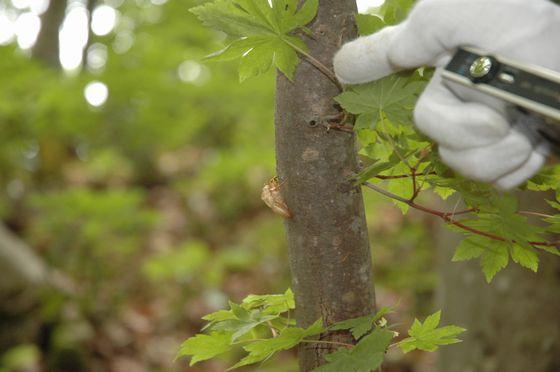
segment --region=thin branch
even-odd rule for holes
[[[385,134],[382,134],[379,130],[375,130],[381,139],[386,140],[384,141],[389,142],[395,153],[399,158],[409,169],[413,168],[408,161],[399,151],[395,143],[391,137],[390,135],[385,136]],[[382,113],[380,112],[379,116],[381,120],[382,125],[385,125],[385,120]],[[407,157],[411,155],[410,153]]]
[[[327,132],[331,130],[331,129],[336,130],[342,131],[350,133],[354,133],[354,128],[351,126],[344,125],[338,124],[324,123],[320,124],[323,125],[327,130]]]
[[[416,165],[411,169],[413,180],[413,194],[410,200],[414,201],[421,191],[427,179],[424,179],[420,185],[417,185],[417,175],[416,171],[420,166],[423,160],[430,154],[433,144],[431,144],[426,147],[420,150],[420,154],[417,161]],[[430,173],[428,166],[424,171],[424,173]]]
[[[410,205],[411,203],[409,199],[403,198],[384,189],[376,185],[369,182],[365,182],[363,185],[377,192],[390,198],[404,203]]]
[[[267,323],[271,332],[273,338],[277,337],[278,335],[278,333],[270,321],[267,321]]]
[[[387,348],[388,349],[390,349],[398,346],[406,339],[403,339],[395,343],[390,344]]]
[[[451,218],[453,218],[453,216],[461,215],[463,214],[474,213],[478,211],[478,208],[470,208],[465,210],[464,210],[456,212],[457,211],[455,211],[448,213],[448,216]]]
[[[302,340],[299,342],[306,343],[326,344],[329,344],[348,347],[353,347],[356,345],[347,343],[333,341],[317,340],[304,340],[306,339]]]
[[[420,188],[417,187],[416,172],[416,167],[413,167],[412,169],[411,167],[412,186],[413,191],[410,200],[412,202],[414,202],[420,191]]]
[[[340,91],[344,90],[343,86],[337,78],[333,71],[331,70],[321,62],[310,54],[288,40],[283,40],[300,54],[307,59],[309,63],[310,63],[321,72],[328,78],[337,86]]]
[[[388,180],[395,179],[410,178],[411,176],[411,174],[404,174],[400,175],[379,175],[373,176],[376,178],[382,180]],[[416,177],[432,175],[436,175],[436,173],[434,172],[428,172],[430,173],[422,174],[416,174]]]
[[[544,218],[550,218],[554,216],[538,212],[526,211],[518,211],[519,215],[520,214],[531,216],[534,216]]]
[[[406,204],[412,208],[423,211],[438,217],[445,221],[447,223],[458,227],[466,231],[498,241],[509,241],[503,237],[473,228],[464,224],[461,222],[453,219],[453,216],[459,214],[474,212],[476,210],[467,210],[460,212],[453,213],[440,211],[424,206],[417,204],[413,201],[404,198],[390,192],[372,183],[367,182],[363,185],[383,195]],[[538,242],[530,241],[528,243],[534,246],[559,247],[560,245],[560,241],[548,242]],[[517,241],[511,240],[513,244]]]
[[[331,341],[321,340],[304,340],[306,339],[299,341],[303,343],[325,344],[338,345],[338,346],[353,347],[356,345],[342,342]],[[255,338],[251,339],[237,341],[232,343],[232,345],[237,345],[245,343],[249,343],[263,341],[270,340],[268,339],[258,338]]]

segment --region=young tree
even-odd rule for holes
[[[286,219],[289,256],[295,293],[297,327],[286,314],[295,307],[291,290],[282,295],[249,296],[240,304],[230,303],[230,310],[222,310],[204,317],[209,323],[204,334],[197,335],[184,342],[178,356],[191,356],[191,364],[217,356],[242,345],[248,355],[233,366],[238,367],[267,360],[276,352],[300,345],[300,366],[302,371],[333,371],[341,368],[365,372],[378,369],[396,333],[388,329],[384,315],[390,310],[383,308],[376,315],[369,248],[362,196],[355,177],[359,173],[353,124],[347,111],[335,102],[352,106],[354,91],[342,95],[343,88],[330,68],[333,56],[345,40],[356,35],[355,20],[356,6],[354,0],[309,0],[300,3],[295,0],[216,0],[191,10],[207,25],[214,27],[235,38],[231,44],[211,58],[218,60],[240,59],[240,81],[259,74],[274,66],[281,72],[277,81],[276,118],[277,178],[263,188],[263,200]],[[440,317],[439,312],[429,317],[423,325],[417,320],[409,332],[410,337],[398,343],[405,352],[418,348],[433,351],[440,345],[458,342],[456,336],[464,330],[454,325],[437,329]],[[415,91],[403,89],[406,103],[414,99]],[[370,86],[366,93],[376,95],[379,87]],[[396,86],[401,88],[409,81],[396,79]],[[384,23],[377,18],[369,20],[380,26]],[[396,102],[403,104],[403,91]],[[384,116],[382,105],[376,112]],[[362,117],[361,125],[370,123]],[[382,87],[379,99],[384,100]],[[410,85],[417,88],[418,82]]]
[[[41,29],[39,33],[35,44],[32,51],[33,56],[47,65],[55,69],[60,68],[59,57],[59,29],[64,19],[67,2],[66,0],[50,1],[48,8],[42,16],[41,19]]]
[[[412,126],[412,107],[434,71],[425,68],[389,76],[372,83],[343,89],[329,67],[332,56],[344,40],[354,35],[354,1],[240,0],[215,0],[192,10],[206,25],[219,29],[234,39],[226,48],[211,57],[216,60],[239,60],[240,80],[260,74],[273,66],[282,72],[277,81],[276,134],[278,178],[265,186],[263,200],[285,218],[296,303],[297,327],[286,314],[295,307],[291,290],[282,295],[249,296],[240,304],[230,303],[230,310],[222,310],[203,317],[209,322],[204,332],[186,340],[181,347],[178,356],[191,356],[191,364],[212,358],[240,346],[249,354],[233,366],[238,367],[267,360],[276,352],[300,345],[300,370],[330,371],[347,370],[369,372],[381,366],[385,352],[390,346],[399,346],[405,353],[417,349],[434,352],[439,346],[460,342],[457,336],[465,330],[456,326],[439,327],[441,312],[432,313],[424,322],[415,320],[406,338],[393,342],[397,335],[389,329],[383,316],[389,309],[373,313],[374,295],[371,285],[370,260],[361,194],[354,185],[361,184],[389,198],[405,213],[412,208],[434,216],[465,235],[452,259],[459,261],[480,258],[485,279],[489,282],[511,261],[536,272],[541,251],[559,256],[558,242],[546,240],[546,232],[560,231],[558,216],[520,209],[514,196],[498,192],[490,186],[469,181],[455,175],[441,162],[432,144]],[[366,35],[402,21],[413,2],[408,0],[387,0],[376,15],[356,15],[359,34]],[[420,195],[424,190],[433,190],[444,199],[458,193],[466,206],[462,209],[438,210],[424,203]],[[529,184],[532,189],[545,190],[557,187],[558,169],[549,169]],[[365,165],[358,170],[353,132],[359,137]],[[529,223],[528,217],[537,215],[547,223],[545,228]],[[560,209],[560,203],[550,202],[554,208]]]
[[[277,166],[282,194],[293,217],[285,221],[293,285],[297,306],[296,314],[299,325],[307,327],[320,317],[328,324],[369,314],[374,310],[374,293],[371,275],[371,258],[361,190],[350,179],[358,171],[354,131],[329,130],[329,119],[341,113],[332,99],[340,93],[340,87],[308,60],[298,66],[292,82],[280,73],[277,82],[276,119],[276,140]],[[308,26],[312,34],[305,38],[310,53],[321,65],[331,66],[332,57],[343,42],[357,35],[353,17],[357,8],[354,0],[327,0],[320,2],[316,19]],[[303,345],[300,350],[300,366],[306,371],[318,366],[323,360],[323,355],[337,349],[339,345]],[[349,332],[338,331],[325,334],[321,340],[351,342],[352,338]]]

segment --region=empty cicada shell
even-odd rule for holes
[[[281,185],[277,177],[272,177],[263,187],[262,191],[261,198],[268,207],[272,209],[273,212],[283,217],[288,219],[292,217],[292,215],[287,206],[281,194],[280,189]]]

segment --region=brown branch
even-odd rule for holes
[[[412,176],[409,174],[404,174],[400,175],[379,175],[373,176],[376,178],[382,180],[400,179],[405,178],[409,178]],[[422,174],[416,174],[416,177],[422,176],[435,175],[437,174],[434,172],[428,172],[430,173]]]
[[[453,216],[459,214],[464,214],[477,211],[476,209],[472,209],[454,213],[452,212],[445,212],[437,210],[417,204],[414,201],[406,199],[390,192],[372,183],[367,182],[363,185],[383,195],[406,204],[412,208],[419,210],[438,217],[445,221],[447,223],[458,227],[466,231],[498,241],[510,241],[500,236],[473,228],[453,219]],[[530,241],[528,243],[534,246],[559,247],[560,245],[560,241],[550,242],[538,242]],[[510,242],[516,243],[515,239]]]
[[[464,211],[454,212],[448,213],[448,215],[452,218],[453,216],[465,214],[471,213],[478,212],[478,208],[469,208],[471,209],[462,210]]]
[[[520,214],[531,216],[534,216],[544,218],[550,218],[554,216],[538,212],[526,211],[518,211],[519,215]]]
[[[412,153],[408,154],[406,157],[401,154],[393,140],[390,135],[384,136],[386,135],[378,130],[376,130],[376,132],[381,139],[389,143],[393,149],[394,152],[397,156],[409,169],[413,168],[410,164],[407,159]],[[381,123],[384,125],[385,122],[382,114],[380,112]]]
[[[419,189],[417,185],[416,174],[416,167],[412,167],[411,170],[412,184],[412,188],[413,190],[412,195],[410,199],[410,202],[414,202],[420,191],[420,187]]]
[[[420,150],[420,154],[417,162],[415,166],[411,168],[412,175],[413,179],[413,194],[410,200],[414,201],[422,189],[426,180],[425,178],[420,185],[417,185],[417,175],[416,171],[420,166],[424,158],[425,158],[430,154],[433,144],[431,144],[426,147]],[[426,171],[429,169],[427,168],[424,170]],[[429,173],[431,172],[426,172]]]
[[[301,55],[312,65],[316,68],[334,83],[338,88],[341,92],[344,91],[344,87],[337,78],[334,72],[331,70],[316,58],[296,45],[287,40],[283,40]]]
[[[350,133],[354,133],[354,128],[351,126],[340,124],[333,124],[326,122],[328,123],[322,123],[322,124],[327,130],[328,133],[331,129],[336,130],[342,131]]]

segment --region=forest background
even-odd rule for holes
[[[203,57],[223,47],[224,35],[204,27],[188,9],[203,2],[192,0],[90,0],[50,1],[4,0],[0,2],[0,264],[0,371],[179,371],[188,368],[185,360],[173,361],[180,343],[203,328],[202,316],[227,306],[228,300],[238,302],[249,294],[283,293],[290,284],[282,220],[261,203],[261,186],[274,175],[274,73],[238,83],[236,63],[205,64]],[[560,322],[547,314],[558,314],[558,264],[545,261],[539,275],[512,266],[498,276],[490,288],[476,264],[449,263],[458,239],[431,216],[413,210],[404,216],[392,202],[374,193],[364,193],[372,248],[378,306],[393,306],[398,312],[390,319],[405,330],[415,317],[422,318],[443,307],[444,317],[469,330],[462,345],[454,345],[440,355],[391,351],[387,358],[387,371],[435,371],[438,365],[445,370],[446,360],[477,359],[494,367],[501,356],[523,347],[539,347],[551,355],[545,366],[557,364],[558,336],[547,331]],[[288,352],[249,371],[297,371],[295,353]],[[188,369],[195,371],[223,371],[237,356],[228,354],[221,360],[207,362]],[[421,196],[428,206],[455,206],[430,194]],[[529,332],[519,340],[508,341],[512,329]],[[374,10],[359,2],[362,11]]]

